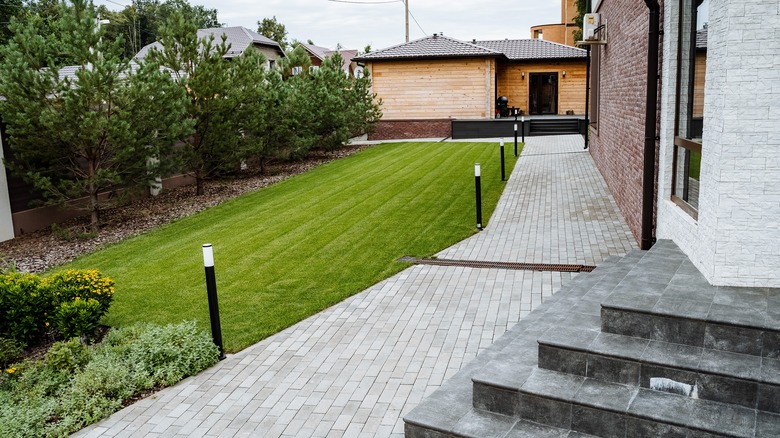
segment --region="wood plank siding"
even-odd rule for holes
[[[386,61],[377,61],[366,63],[371,73],[373,84],[373,91],[383,102],[383,120],[445,119],[450,118],[483,118],[492,117],[495,110],[496,74],[496,61],[491,58],[469,58],[465,59],[437,59]]]
[[[584,60],[579,61],[515,62],[501,62],[497,68],[497,81],[498,85],[497,96],[505,96],[509,99],[508,106],[520,108],[528,115],[529,85],[530,73],[558,72],[558,114],[565,115],[568,110],[574,111],[577,115],[584,114],[585,108],[586,65]],[[564,70],[567,76],[561,75]],[[521,77],[524,71],[526,78]]]

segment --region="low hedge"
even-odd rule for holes
[[[10,339],[24,345],[36,344],[46,335],[64,338],[76,337],[89,338],[94,335],[100,319],[108,310],[112,301],[114,292],[114,281],[95,270],[68,270],[43,278],[36,275],[11,271],[0,273],[0,338]]]
[[[21,362],[0,371],[0,437],[56,437],[65,436],[106,417],[121,408],[126,401],[155,389],[171,385],[218,362],[219,352],[208,333],[197,330],[195,322],[188,321],[178,324],[160,325],[140,324],[110,330],[100,344],[88,345],[76,338],[55,343],[50,349],[44,360]]]

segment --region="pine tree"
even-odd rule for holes
[[[215,43],[214,35],[198,39],[196,24],[175,13],[161,31],[161,50],[152,49],[147,57],[173,72],[177,85],[186,92],[188,99],[186,107],[188,118],[194,122],[194,133],[182,139],[183,145],[181,152],[185,170],[196,178],[196,194],[204,195],[204,180],[237,170],[241,163],[240,136],[241,120],[237,113],[242,103],[241,93],[231,82],[231,61],[225,58],[230,46],[226,44],[224,34],[220,42]]]
[[[52,48],[52,40],[37,34],[36,18],[24,23],[14,22],[10,25],[14,34],[8,45],[1,49],[0,76],[0,110],[8,128],[11,149],[15,158],[9,167],[39,188],[48,202],[82,207],[90,212],[92,232],[98,232],[100,211],[118,198],[102,196],[104,192],[150,185],[164,168],[173,164],[169,158],[174,138],[182,137],[192,127],[183,116],[183,95],[170,78],[155,65],[132,65],[121,57],[122,41],[104,39],[92,3],[85,0],[74,0],[69,4],[63,3],[56,24],[61,45]],[[67,68],[61,64],[62,54],[79,64]],[[69,202],[86,197],[86,203]]]

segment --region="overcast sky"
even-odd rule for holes
[[[192,5],[201,4],[209,8],[217,8],[219,20],[227,26],[243,26],[256,31],[258,19],[274,16],[287,27],[288,39],[311,40],[318,45],[334,49],[338,43],[345,49],[362,49],[369,43],[374,50],[404,43],[404,0],[290,0],[189,0]],[[530,27],[534,25],[560,23],[561,0],[409,0],[409,9],[416,22],[410,16],[410,40],[442,32],[446,35],[463,40],[479,39],[530,38]],[[93,0],[96,5],[104,4],[111,9],[122,9],[116,4],[129,4],[131,0]],[[345,1],[367,3],[363,4],[344,3]]]

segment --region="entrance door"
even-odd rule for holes
[[[552,114],[554,115],[558,113],[557,105],[558,89],[558,72],[552,72],[550,73],[530,73],[530,80],[529,113],[538,115],[547,114]]]

